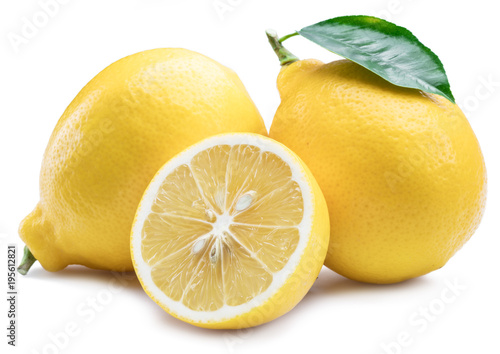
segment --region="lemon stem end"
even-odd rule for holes
[[[20,274],[25,275],[26,275],[31,267],[37,260],[33,255],[29,249],[27,245],[24,248],[24,253],[23,258],[20,265],[17,269]]]
[[[269,29],[266,32],[267,37],[271,46],[278,57],[280,61],[280,65],[283,66],[290,64],[299,60],[300,59],[293,54],[287,49],[283,46],[275,30]],[[288,38],[293,35],[288,35],[290,36],[285,36],[283,40]]]

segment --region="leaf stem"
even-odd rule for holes
[[[289,38],[299,35],[299,32],[296,31],[296,32],[286,35],[278,39],[280,40],[277,40],[281,43]]]
[[[276,31],[272,30],[273,29],[269,29],[265,31],[269,41],[269,42],[280,61],[280,65],[283,66],[287,65],[299,60],[298,58],[284,47],[278,38]],[[288,35],[288,39],[291,35]]]
[[[17,270],[20,274],[25,275],[26,275],[31,267],[37,260],[33,255],[29,249],[27,245],[24,248],[24,253],[23,258],[20,265]]]

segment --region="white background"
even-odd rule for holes
[[[498,15],[491,0],[478,0],[466,2],[410,0],[295,1],[233,0],[174,1],[156,0],[68,1],[26,42],[15,48],[8,39],[13,34],[21,35],[23,18],[31,19],[42,11],[38,0],[2,1],[0,7],[0,169],[0,265],[1,300],[0,311],[0,351],[20,353],[158,352],[189,353],[323,352],[328,353],[500,353],[499,219],[500,203],[498,156],[499,147],[500,53],[498,42]],[[199,329],[172,318],[147,297],[133,275],[116,278],[113,274],[74,266],[58,273],[45,272],[37,263],[27,277],[18,277],[19,301],[18,348],[7,347],[6,332],[6,243],[16,243],[21,253],[22,244],[17,235],[18,224],[38,201],[38,176],[42,155],[51,132],[62,112],[82,87],[103,68],[120,58],[139,51],[160,47],[183,47],[200,52],[235,70],[245,84],[269,127],[279,102],[275,81],[279,68],[278,62],[265,37],[264,30],[270,26],[283,35],[324,19],[347,14],[378,15],[408,28],[439,55],[445,66],[457,101],[466,113],[481,143],[488,168],[489,196],[486,214],[479,229],[468,244],[442,269],[420,278],[395,285],[377,286],[353,282],[324,269],[308,295],[294,310],[281,318],[258,328],[236,331],[218,331]],[[327,62],[336,59],[334,55],[297,36],[287,41],[287,47],[301,58],[317,58]],[[226,11],[218,13],[213,5],[227,5]],[[456,296],[448,289],[451,283],[457,283]],[[393,345],[403,335],[404,347]],[[418,312],[427,310],[432,315],[426,319]],[[443,293],[452,299],[443,303]],[[73,336],[60,335],[69,330]]]

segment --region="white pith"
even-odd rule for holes
[[[249,311],[253,308],[260,306],[285,284],[286,280],[294,273],[298,265],[309,240],[311,229],[313,210],[313,196],[311,188],[305,176],[305,172],[300,165],[298,160],[293,156],[281,145],[267,138],[251,134],[243,134],[227,134],[210,138],[199,143],[175,157],[163,166],[151,182],[144,195],[136,215],[131,239],[133,256],[137,274],[143,285],[155,300],[178,317],[187,318],[194,322],[204,323],[209,322],[219,322],[236,317]],[[296,248],[290,257],[287,264],[280,271],[273,273],[273,281],[267,289],[248,302],[237,306],[230,306],[226,304],[217,310],[204,312],[191,310],[179,301],[173,301],[160,290],[153,281],[151,275],[151,267],[143,259],[141,251],[141,233],[144,223],[149,215],[157,193],[164,179],[180,165],[189,164],[193,157],[202,151],[218,145],[251,145],[257,147],[263,152],[268,151],[277,155],[289,166],[292,173],[292,178],[299,186],[302,194],[304,211],[302,221],[296,227],[299,231],[300,237]],[[231,216],[225,214],[217,216],[210,236],[219,238],[218,242],[223,242],[223,236],[213,236],[213,234],[222,235],[228,228],[232,221]],[[236,202],[236,210],[245,210],[252,203],[252,195],[242,195]],[[199,238],[192,248],[192,252],[201,249],[208,235],[204,235]]]

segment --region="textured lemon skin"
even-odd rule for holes
[[[204,328],[215,329],[236,329],[254,327],[271,321],[285,314],[296,306],[307,293],[317,278],[324,263],[329,243],[330,225],[326,201],[319,186],[311,172],[301,159],[287,147],[280,144],[288,152],[301,168],[311,189],[313,211],[312,212],[312,222],[310,238],[304,250],[300,261],[295,270],[278,290],[262,304],[241,315],[221,321],[213,322],[202,322],[178,315],[155,297],[148,289],[141,278],[140,272],[136,272],[143,288],[150,298],[168,313],[174,317],[193,325]],[[138,265],[135,261],[133,244],[131,244],[132,259],[136,270]],[[138,212],[144,208],[139,205]],[[138,219],[137,214],[134,222]]]
[[[486,196],[486,170],[479,144],[466,118],[458,107],[440,96],[423,93],[417,90],[396,87],[355,63],[345,60],[325,64],[316,60],[302,60],[283,68],[278,77],[278,86],[282,100],[270,129],[270,137],[283,143],[299,155],[313,172],[327,200],[331,224],[331,239],[325,265],[344,276],[359,281],[374,283],[393,283],[422,275],[442,267],[471,236],[478,226],[484,211]]]
[[[233,71],[202,55],[185,49],[156,49],[135,54],[115,62],[100,73],[85,86],[68,107],[56,125],[45,152],[40,175],[40,201],[33,212],[24,219],[20,226],[20,236],[46,270],[57,271],[70,264],[80,264],[93,268],[121,271],[133,270],[129,244],[130,231],[136,208],[147,185],[158,169],[170,158],[188,146],[206,137],[225,132],[251,132],[267,135],[263,120],[238,77]]]

